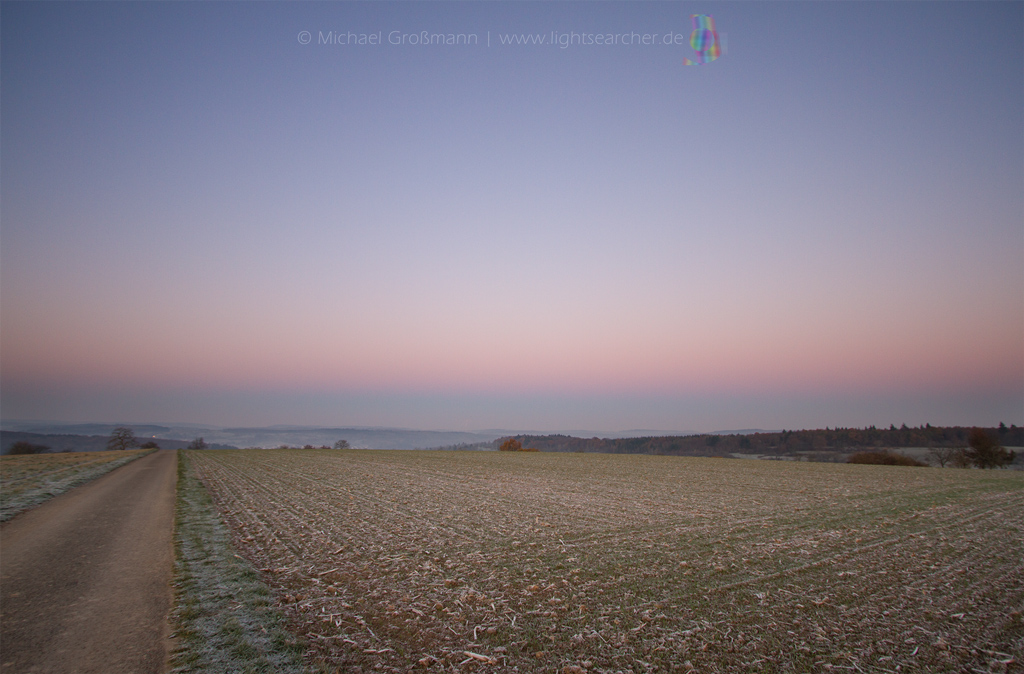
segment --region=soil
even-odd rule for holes
[[[175,451],[158,451],[128,464],[2,524],[0,534],[0,673],[156,673],[166,671],[168,644],[167,618],[172,598],[173,530],[177,460]]]
[[[1024,476],[1014,472],[604,454],[327,450],[192,451],[189,460],[234,533],[235,549],[261,573],[293,632],[306,643],[305,661],[311,671],[375,672],[615,672],[1016,672],[1024,674]]]

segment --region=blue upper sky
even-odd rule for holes
[[[4,418],[257,424],[299,423],[471,428],[693,429],[1024,422],[1024,3],[797,3],[555,2],[405,3],[4,3],[0,7],[0,312],[0,388]],[[724,54],[706,65],[688,66],[692,14],[713,15]],[[456,36],[454,45],[419,44],[423,35]]]

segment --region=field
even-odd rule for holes
[[[25,510],[35,506],[78,485],[91,480],[154,450],[127,450],[121,451],[84,452],[6,456],[0,457],[0,521],[5,521]]]
[[[1018,671],[1024,658],[1024,475],[1015,472],[589,454],[296,450],[190,451],[190,462],[233,531],[235,545],[267,582],[294,632],[306,639],[308,668],[329,671],[548,671],[552,672],[745,671],[965,672]]]

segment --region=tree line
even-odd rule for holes
[[[565,435],[518,435],[511,437],[523,446],[550,452],[587,452],[689,456],[728,456],[735,453],[744,453],[783,457],[794,453],[813,452],[847,453],[867,450],[908,448],[951,449],[941,465],[954,460],[956,449],[967,450],[971,445],[972,433],[980,433],[991,439],[992,447],[1024,447],[1024,428],[1002,424],[995,428],[942,427],[926,425],[915,428],[905,426],[885,428],[831,428],[811,430],[789,430],[743,434],[701,434],[685,436],[657,436],[630,438],[581,438]],[[510,438],[494,440],[495,450]]]

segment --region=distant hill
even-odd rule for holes
[[[51,434],[86,436],[109,436],[114,429],[120,426],[129,426],[138,437],[151,437],[172,431],[171,427],[167,426],[148,424],[102,423],[74,424],[62,424],[42,422],[24,422],[20,423],[5,422],[3,431],[17,431],[41,434]]]
[[[332,446],[338,440],[345,440],[355,449],[496,449],[502,440],[515,436],[526,446],[549,451],[661,454],[689,456],[755,455],[770,458],[817,458],[821,460],[835,460],[842,454],[869,448],[965,447],[969,427],[902,427],[854,429],[850,428],[769,431],[750,429],[697,434],[668,431],[629,430],[599,435],[590,431],[571,431],[554,434],[494,429],[471,432],[457,431],[429,431],[399,428],[278,426],[222,428],[180,424],[123,424],[131,427],[140,441],[155,440],[162,448],[181,448],[201,436],[211,448]],[[0,450],[6,452],[10,445],[19,440],[46,445],[53,451],[93,451],[105,449],[110,432],[119,424],[102,423],[78,424],[4,421],[0,439]],[[1024,447],[1024,429],[1013,425],[989,429],[1006,447]]]
[[[48,453],[75,452],[106,451],[109,435],[44,434],[15,431],[0,431],[0,454],[7,454],[13,444],[20,441],[24,441],[34,444],[48,447]],[[141,443],[152,439],[163,449],[178,449],[185,448],[191,441],[160,438],[147,437],[139,437]],[[209,445],[214,449],[223,449],[232,448],[230,445]]]
[[[499,433],[482,433],[451,431],[426,431],[403,429],[346,427],[327,428],[303,427],[294,428],[269,427],[265,428],[230,428],[209,430],[204,436],[208,442],[212,440],[229,443],[241,447],[257,447],[270,448],[282,446],[301,447],[306,445],[319,446],[332,446],[337,440],[345,439],[353,448],[370,449],[418,449],[438,446],[490,442],[498,437]]]
[[[155,440],[164,448],[184,447],[196,437],[202,437],[211,448],[250,447],[272,448],[276,447],[331,446],[338,440],[345,439],[354,448],[377,449],[417,449],[448,445],[487,443],[502,435],[508,435],[509,431],[460,432],[456,431],[429,431],[389,428],[284,426],[219,428],[190,425],[125,424],[98,423],[92,424],[65,424],[50,422],[30,422],[4,421],[2,447],[5,451],[16,439],[7,440],[8,434],[13,439],[15,432],[50,436],[100,437],[104,450],[106,440],[115,427],[123,425],[131,428],[140,441]],[[75,440],[74,446],[95,446],[95,441]],[[61,447],[68,446],[69,441],[55,441]],[[39,440],[33,442],[54,446],[51,442]]]

